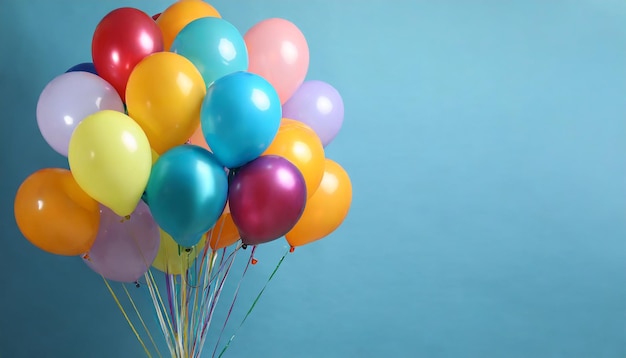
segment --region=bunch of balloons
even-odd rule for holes
[[[14,208],[17,225],[27,239],[42,250],[59,255],[80,255],[88,266],[110,280],[133,283],[152,266],[166,272],[181,271],[163,252],[175,250],[196,253],[205,248],[216,250],[235,244],[258,245],[284,237],[292,248],[329,236],[344,220],[351,205],[352,187],[348,173],[336,162],[325,156],[325,149],[341,129],[344,114],[343,101],[337,90],[323,81],[305,80],[309,65],[309,49],[303,33],[290,21],[274,17],[255,24],[244,36],[211,5],[199,0],[180,0],[153,17],[136,8],[118,8],[105,15],[94,30],[92,45],[92,62],[78,64],[49,82],[41,92],[35,113],[42,137],[54,150],[68,159],[70,169],[54,168],[40,169],[25,179],[17,191]],[[220,226],[220,235],[209,235],[212,228]]]

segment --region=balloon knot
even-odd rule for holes
[[[258,260],[254,258],[251,259],[251,264],[254,265],[256,265],[258,262]]]
[[[140,288],[140,283],[137,281],[135,281],[135,284],[136,288]]]
[[[290,253],[293,253],[295,251],[295,247],[291,246],[289,250]]]
[[[89,255],[90,254],[85,253],[87,254],[84,254],[82,258],[85,260],[90,261],[91,261],[91,259]]]
[[[241,248],[242,246],[242,249],[246,250],[248,245],[246,244],[242,244]]]

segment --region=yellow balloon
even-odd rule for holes
[[[132,119],[123,113],[111,110],[103,110],[88,116],[76,127],[69,142],[68,157],[71,172],[79,186],[92,198],[109,208],[119,216],[126,216],[131,214],[136,207],[146,187],[151,171],[152,158],[150,145],[147,137],[138,124]]]
[[[138,63],[130,74],[126,89],[126,103],[129,115],[139,124],[146,134],[152,147],[158,154],[162,154],[173,147],[184,144],[193,134],[200,124],[200,112],[202,103],[206,93],[206,86],[200,73],[194,65],[186,58],[178,54],[167,52],[159,52],[148,56]]]
[[[198,244],[189,251],[184,248],[180,248],[170,235],[160,229],[160,246],[156,257],[152,264],[153,267],[163,272],[175,275],[179,275],[185,273],[196,259],[199,254],[203,252],[206,240],[207,239],[202,239]]]

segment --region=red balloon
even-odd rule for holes
[[[113,10],[102,19],[96,28],[92,41],[92,57],[97,73],[114,87],[124,100],[127,81],[134,67],[144,58],[153,53],[163,51],[163,38],[161,30],[153,19],[146,13],[135,8],[126,7]]]
[[[300,171],[293,164],[283,157],[272,155],[260,157],[243,166],[232,175],[229,187],[229,205],[232,219],[239,231],[243,244],[256,245],[274,240],[283,236],[293,228],[303,213],[307,198],[305,181]]]

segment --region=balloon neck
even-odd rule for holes
[[[289,250],[290,253],[293,253],[295,251],[295,247],[293,246],[291,246]]]
[[[84,260],[91,261],[91,259],[88,253],[85,253],[82,257]]]
[[[189,253],[193,250],[192,249],[191,247],[184,247],[180,245],[178,245],[178,251],[179,257],[182,253],[183,252]]]
[[[130,220],[131,216],[129,215],[127,215],[123,217],[120,221],[121,223],[125,223],[123,222]]]
[[[239,170],[239,168],[227,168],[228,170],[228,174],[227,176],[228,180],[229,185],[234,178]]]
[[[246,250],[248,246],[247,244],[242,244],[241,248],[244,250]]]
[[[133,282],[135,283],[136,288],[140,288],[140,283],[137,281]]]
[[[258,260],[256,258],[252,258],[250,262],[252,265],[256,265],[258,262]]]

